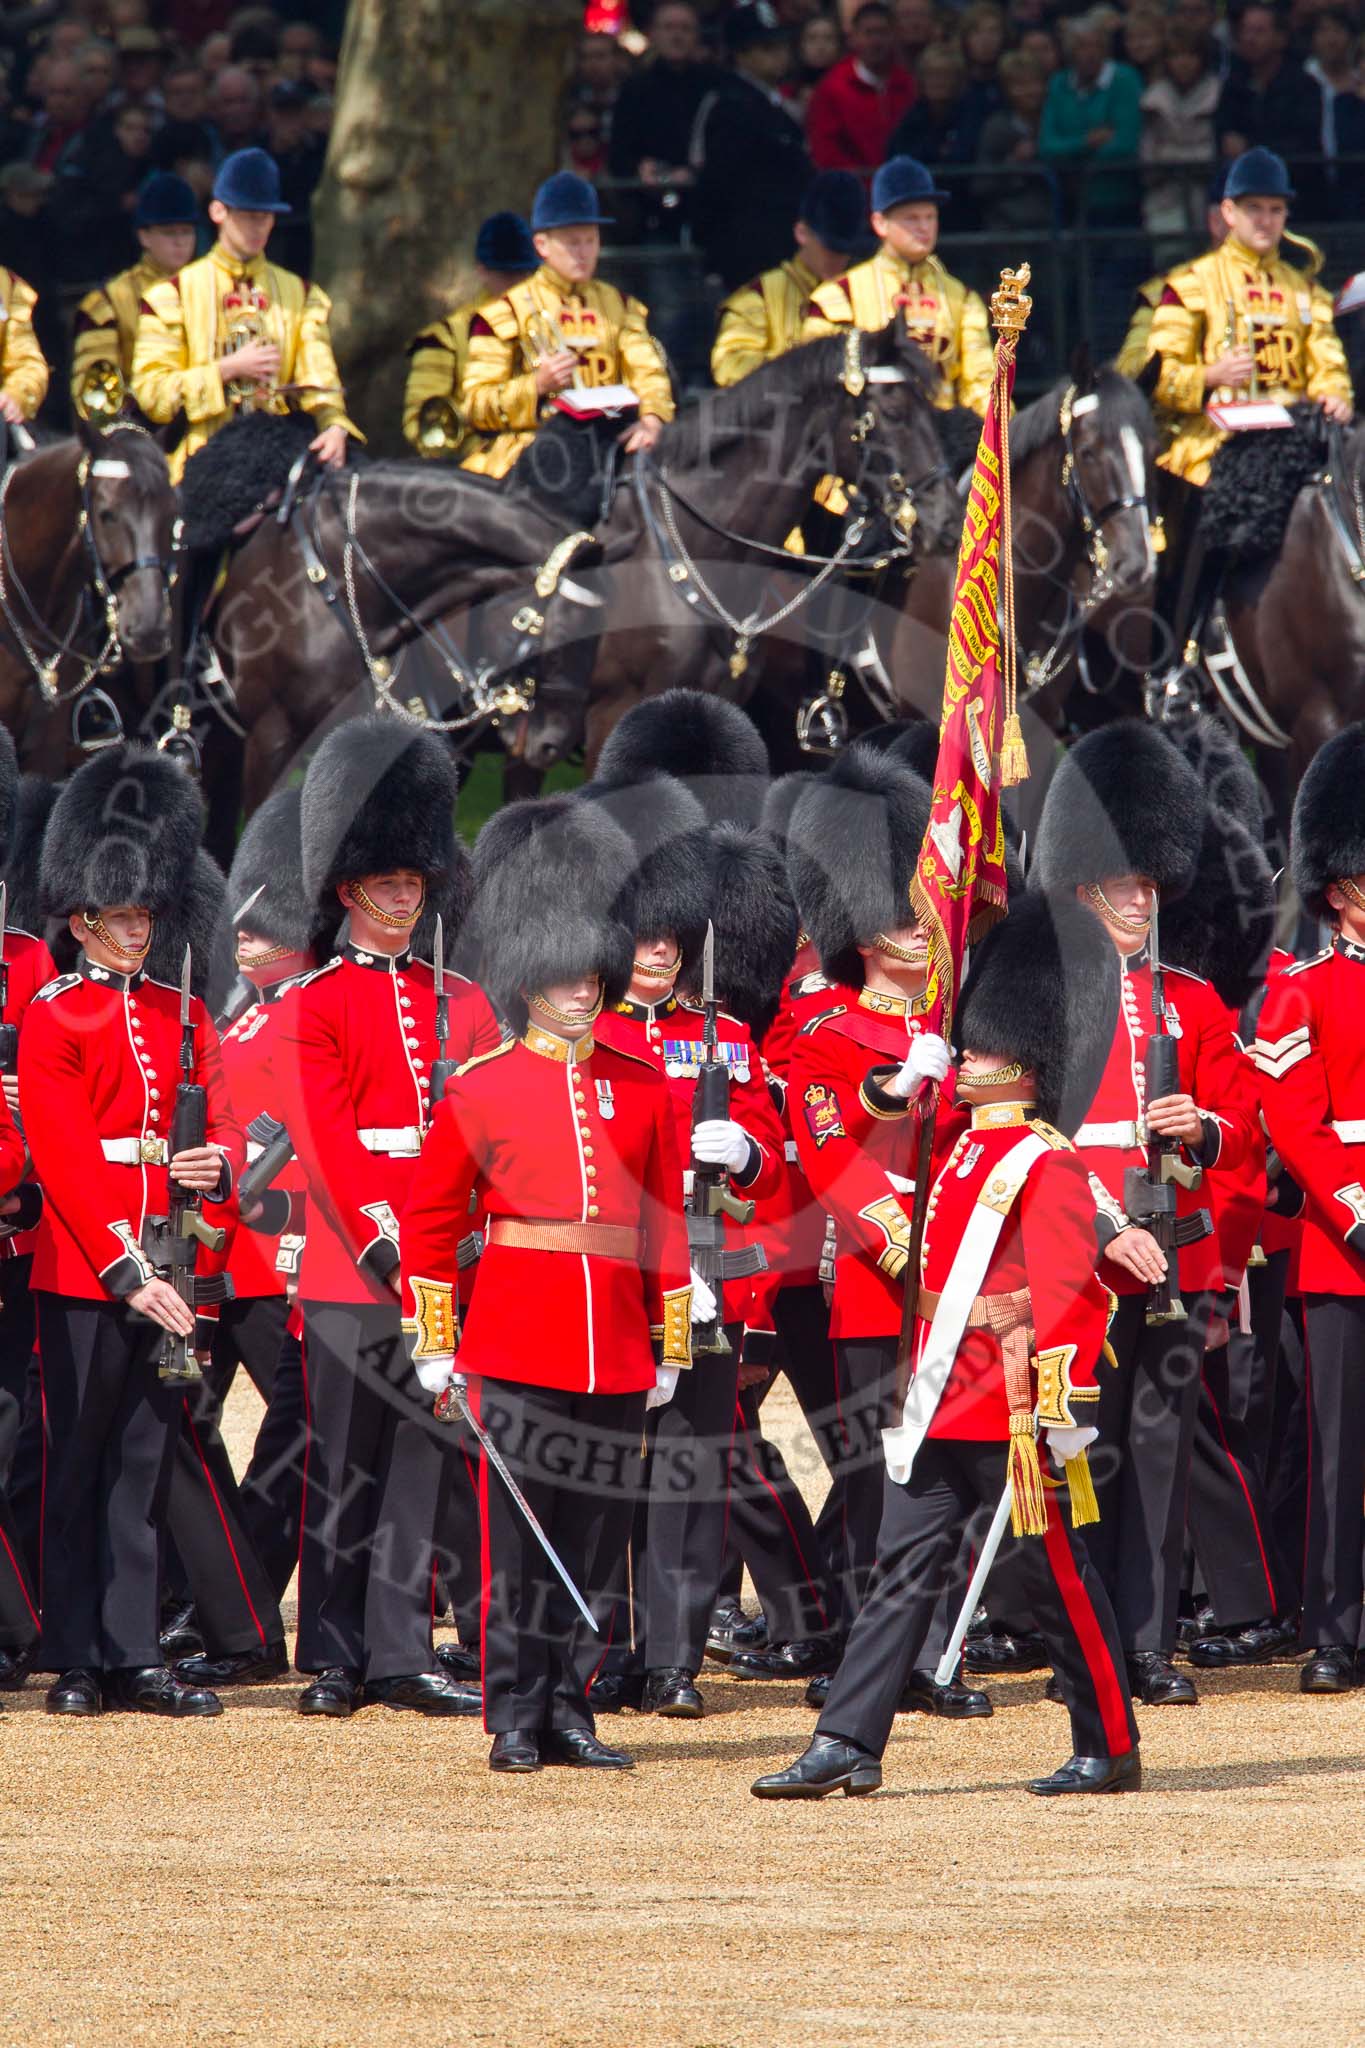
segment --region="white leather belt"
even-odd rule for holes
[[[1334,1120],[1331,1126],[1337,1136],[1346,1144],[1365,1143],[1365,1118],[1354,1120]]]
[[[361,1145],[372,1153],[398,1157],[414,1157],[420,1154],[422,1142],[422,1132],[418,1126],[359,1128],[357,1134]]]
[[[1111,1123],[1086,1123],[1079,1128],[1073,1141],[1078,1148],[1107,1148],[1130,1149],[1147,1144],[1142,1125],[1130,1120]]]
[[[160,1136],[143,1136],[101,1140],[101,1148],[105,1159],[111,1162],[132,1166],[148,1164],[166,1165],[169,1157],[167,1141]]]

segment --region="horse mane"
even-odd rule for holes
[[[1045,393],[1021,409],[1009,427],[1011,470],[1016,470],[1043,449],[1060,440],[1059,416],[1063,397],[1074,385],[1077,396],[1096,393],[1107,416],[1117,429],[1130,424],[1138,433],[1146,447],[1153,438],[1153,422],[1149,405],[1135,383],[1108,365],[1079,380],[1063,375]]]
[[[846,331],[805,342],[757,368],[733,386],[706,393],[664,428],[659,454],[684,465],[704,459],[722,439],[738,438],[772,428],[774,397],[811,401],[842,385]],[[932,399],[937,378],[928,359],[914,343],[897,337],[893,323],[877,333],[864,334],[864,359],[867,366],[888,361],[903,369],[928,404]]]

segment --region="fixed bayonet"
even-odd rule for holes
[[[702,999],[704,1008],[710,1013],[715,1005],[714,974],[715,935],[713,922],[708,920],[703,950]]]
[[[247,915],[264,893],[266,885],[262,882],[248,897],[233,914],[231,920],[232,926],[235,930],[242,925]]]
[[[436,1000],[435,1031],[437,1056],[431,1071],[430,1101],[432,1115],[444,1096],[448,1082],[456,1070],[457,1063],[446,1056],[449,1031],[449,998],[446,990],[443,916],[436,915],[433,954]]]

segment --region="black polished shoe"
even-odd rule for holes
[[[922,1712],[950,1719],[983,1718],[993,1714],[993,1705],[987,1692],[967,1687],[956,1679],[945,1685],[937,1684],[932,1671],[916,1670],[911,1672],[897,1706],[897,1712]]]
[[[751,1786],[752,1794],[761,1799],[819,1799],[841,1790],[848,1796],[859,1796],[876,1791],[883,1781],[880,1760],[846,1740],[816,1734],[803,1755],[786,1770],[759,1777]]]
[[[482,1684],[452,1680],[442,1670],[370,1680],[366,1683],[366,1700],[397,1710],[412,1711],[433,1717],[473,1717],[482,1715]]]
[[[1024,1673],[1048,1668],[1051,1660],[1042,1637],[1034,1633],[1014,1635],[1003,1632],[993,1632],[976,1638],[969,1636],[964,1643],[963,1664],[965,1669],[974,1674]]]
[[[543,1732],[540,1741],[545,1762],[579,1768],[621,1771],[634,1770],[634,1758],[624,1752],[603,1744],[589,1729],[576,1727]]]
[[[511,1774],[524,1774],[539,1771],[542,1767],[542,1760],[539,1735],[536,1731],[512,1730],[499,1732],[495,1737],[490,1751],[488,1768],[492,1772]]]
[[[1078,1794],[1116,1793],[1135,1792],[1140,1789],[1142,1773],[1139,1751],[1135,1749],[1119,1757],[1090,1757],[1074,1756],[1050,1776],[1028,1783],[1030,1793],[1044,1797]]]
[[[168,1665],[190,1657],[205,1654],[205,1646],[193,1603],[186,1603],[164,1612],[159,1634],[159,1646]]]
[[[1170,1704],[1198,1705],[1198,1692],[1192,1680],[1175,1669],[1169,1656],[1158,1651],[1131,1654],[1127,1660],[1129,1681],[1134,1697],[1151,1706]]]
[[[448,1642],[437,1646],[435,1650],[435,1662],[446,1675],[456,1681],[468,1680],[481,1681],[481,1657],[479,1651],[458,1642]]]
[[[1176,1654],[1186,1653],[1193,1642],[1217,1632],[1216,1620],[1211,1607],[1204,1603],[1192,1614],[1178,1617],[1176,1625]]]
[[[1339,1646],[1318,1646],[1301,1669],[1298,1688],[1304,1694],[1332,1694],[1349,1692],[1361,1682],[1355,1656],[1349,1649]]]
[[[768,1630],[765,1617],[761,1613],[750,1618],[737,1603],[727,1603],[716,1608],[712,1613],[705,1646],[705,1653],[716,1662],[727,1664],[739,1652],[764,1648],[768,1641]]]
[[[635,1671],[610,1671],[600,1673],[590,1684],[587,1691],[588,1701],[594,1712],[618,1713],[628,1709],[637,1712],[642,1710],[646,1681],[644,1672]]]
[[[828,1672],[812,1678],[806,1689],[804,1697],[806,1706],[818,1711],[822,1710],[827,1701],[832,1684],[834,1673]]]
[[[299,1696],[296,1709],[303,1715],[348,1718],[364,1703],[365,1695],[360,1672],[349,1668],[333,1667],[321,1672]]]
[[[111,1710],[146,1713],[175,1718],[212,1717],[223,1713],[222,1703],[211,1689],[185,1684],[164,1666],[150,1666],[109,1672],[105,1679],[105,1703]]]
[[[0,1691],[17,1692],[22,1690],[32,1666],[36,1645],[31,1645],[20,1651],[5,1649],[0,1651]]]
[[[199,1656],[179,1660],[174,1667],[175,1677],[189,1686],[226,1687],[266,1683],[285,1676],[290,1668],[286,1645],[281,1641],[255,1651],[227,1654],[220,1657]]]
[[[705,1710],[703,1697],[697,1688],[694,1674],[682,1668],[663,1668],[646,1672],[640,1710],[645,1713],[656,1713],[666,1718],[700,1719]]]
[[[1219,1669],[1266,1663],[1296,1652],[1298,1637],[1297,1621],[1272,1619],[1252,1622],[1234,1630],[1207,1634],[1190,1642],[1187,1648],[1188,1660],[1198,1668]]]
[[[99,1680],[95,1673],[85,1668],[78,1668],[62,1673],[48,1690],[45,1699],[45,1711],[52,1714],[91,1717],[101,1714],[103,1704]]]
[[[728,1676],[743,1680],[774,1679],[808,1679],[813,1676],[832,1672],[837,1668],[842,1652],[842,1643],[836,1635],[826,1634],[735,1654],[729,1665]]]

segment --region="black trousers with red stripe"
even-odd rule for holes
[[[730,1541],[751,1574],[773,1642],[790,1642],[839,1631],[840,1604],[816,1528],[779,1447],[762,1433],[761,1404],[767,1386],[746,1388],[739,1393],[731,1476]]]
[[[38,1635],[38,1614],[36,1598],[24,1561],[20,1539],[2,1495],[0,1495],[0,1649],[13,1652],[27,1649]]]
[[[437,1421],[403,1350],[396,1304],[305,1303],[304,1381],[309,1429],[298,1596],[297,1668],[311,1674],[335,1667],[358,1671],[368,1680],[414,1675],[434,1669],[432,1626],[435,1550],[453,1472],[453,1433]]]
[[[160,1548],[184,1390],[159,1381],[154,1361],[161,1332],[121,1305],[42,1293],[37,1297],[48,1449],[43,1505],[41,1668],[48,1670],[141,1668],[159,1664]]]
[[[822,1522],[842,1551],[844,1604],[847,1615],[860,1610],[877,1556],[877,1541],[883,1507],[882,1485],[885,1469],[881,1431],[891,1423],[894,1404],[896,1338],[888,1337],[838,1341],[836,1348],[837,1423],[828,1436],[835,1462],[831,1493]]]
[[[1195,1421],[1188,1499],[1189,1532],[1217,1622],[1227,1628],[1292,1612],[1296,1602],[1292,1579],[1282,1563],[1268,1507],[1264,1480],[1253,1452],[1251,1431],[1233,1412],[1227,1345],[1205,1353]]]
[[[1308,1494],[1304,1565],[1302,1640],[1309,1647],[1361,1648],[1365,1583],[1365,1333],[1365,1296],[1308,1295],[1304,1296],[1308,1409]]]
[[[905,1487],[884,1478],[884,1505],[875,1571],[817,1726],[818,1733],[854,1742],[878,1757],[884,1752],[907,1676],[965,1541],[973,1547],[982,1540],[1006,1483],[1008,1444],[930,1438],[922,1444]],[[1073,1750],[1084,1756],[1121,1756],[1137,1745],[1137,1732],[1114,1615],[1098,1576],[1064,1516],[1056,1490],[1048,1490],[1048,1533],[1028,1540],[1017,1568],[1029,1605],[1046,1640],[1070,1711]]]
[[[283,1295],[245,1298],[226,1303],[221,1310],[206,1381],[220,1407],[226,1400],[239,1364],[244,1367],[266,1405],[248,1466],[239,1484],[242,1518],[276,1595],[282,1597],[298,1563],[303,1478],[307,1438],[300,1342],[288,1331],[289,1304]]]
[[[278,1597],[250,1535],[234,1471],[219,1429],[220,1405],[206,1380],[200,1389],[185,1395],[167,1511],[167,1528],[195,1610],[207,1653],[215,1657],[262,1650],[285,1639]]]
[[[7,1488],[23,1416],[30,1360],[33,1352],[36,1326],[35,1304],[29,1286],[33,1255],[0,1259],[0,1490]]]
[[[491,1733],[594,1727],[585,1688],[602,1658],[612,1611],[622,1611],[618,1595],[641,1475],[640,1451],[645,1394],[578,1393],[486,1378],[469,1381],[473,1409],[513,1474],[570,1576],[604,1629],[604,1638],[589,1630],[500,1476],[484,1458],[480,1467],[483,1544],[482,1663],[485,1726]]]

